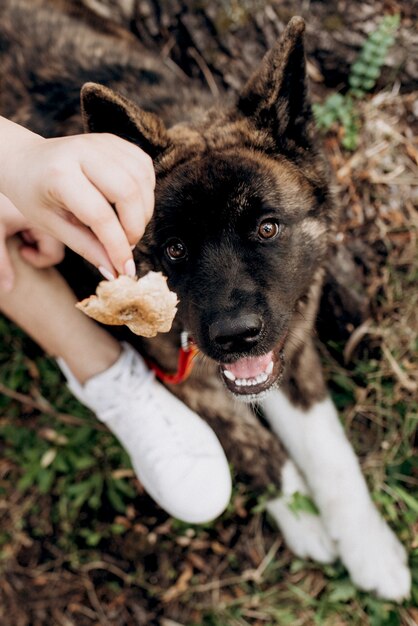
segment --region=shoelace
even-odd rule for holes
[[[125,350],[122,355],[121,360],[118,364],[118,369],[113,374],[112,378],[106,387],[101,384],[100,393],[101,397],[100,404],[106,408],[106,412],[116,410],[120,405],[120,398],[124,396],[127,397],[134,397],[136,401],[145,403],[152,393],[150,388],[154,378],[152,373],[146,370],[145,364],[138,360],[138,355],[134,352],[132,348],[125,346]],[[91,381],[92,388],[96,381]]]

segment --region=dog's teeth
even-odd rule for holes
[[[271,361],[264,372],[255,377],[251,378],[236,378],[233,373],[226,369],[223,370],[223,375],[229,380],[239,387],[247,387],[254,386],[265,383],[269,377],[273,370],[274,366],[273,360]]]
[[[273,362],[271,362],[267,368],[266,371],[253,378],[236,378],[229,370],[225,369],[223,371],[223,375],[229,380],[233,382],[236,386],[241,387],[246,387],[255,386],[266,382],[273,369]]]
[[[268,373],[263,373],[254,378],[244,379],[245,378],[239,379],[236,378],[232,379],[230,372],[228,372],[229,376],[227,374],[225,370],[224,372],[225,376],[234,382],[236,386],[243,387],[255,386],[259,384],[264,383],[268,378]]]

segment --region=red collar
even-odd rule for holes
[[[175,373],[170,374],[164,371],[155,363],[147,361],[147,364],[161,382],[171,384],[180,384],[188,378],[194,365],[193,360],[199,351],[195,344],[189,339],[188,334],[185,332],[181,334],[181,346],[179,350],[177,369]]]

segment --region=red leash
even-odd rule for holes
[[[181,333],[181,345],[179,352],[177,367],[177,371],[173,374],[169,374],[161,369],[157,364],[147,361],[147,364],[161,382],[171,384],[178,384],[186,380],[190,374],[194,365],[193,360],[199,351],[195,344],[189,339],[187,331],[186,332]]]

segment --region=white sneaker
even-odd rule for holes
[[[78,382],[62,359],[56,359],[67,380],[69,388],[76,397],[96,414],[116,436],[129,454],[135,471],[146,490],[162,508],[175,517],[189,523],[204,523],[214,519],[222,513],[229,502],[231,491],[231,479],[228,464],[223,450],[215,434],[202,419],[156,381],[139,354],[129,344],[122,344],[122,353],[117,362],[104,372],[95,376],[82,385]]]

